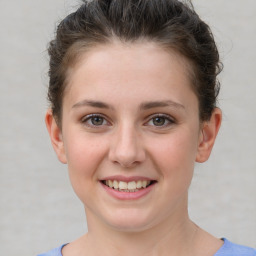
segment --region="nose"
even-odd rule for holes
[[[135,166],[141,163],[145,160],[146,156],[145,150],[144,150],[141,137],[138,133],[135,128],[128,125],[122,125],[124,126],[118,128],[114,133],[113,139],[111,145],[109,152],[109,159],[114,163],[126,168],[130,168]]]

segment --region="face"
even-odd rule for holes
[[[66,89],[63,101],[62,130],[55,129],[59,135],[59,147],[56,151],[60,160],[67,163],[71,182],[76,193],[86,207],[88,223],[93,218],[106,225],[119,230],[144,230],[174,218],[182,218],[186,215],[187,203],[187,192],[193,175],[194,163],[198,158],[201,145],[204,141],[199,119],[198,100],[192,90],[184,59],[177,54],[168,52],[151,43],[125,45],[120,43],[96,47],[83,55],[78,63],[70,72],[69,83]]]

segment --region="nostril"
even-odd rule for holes
[[[131,168],[139,164],[139,161],[133,161],[135,160],[130,161],[124,160],[119,159],[119,160],[114,161],[114,164],[119,165],[124,168]]]

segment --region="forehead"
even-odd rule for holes
[[[69,74],[68,83],[64,95],[64,103],[68,97],[71,104],[75,104],[75,101],[83,100],[84,97],[104,101],[112,99],[111,104],[117,104],[120,98],[120,103],[126,101],[126,103],[135,102],[139,103],[142,99],[150,100],[169,100],[169,97],[179,102],[181,98],[191,97],[191,93],[195,98],[190,77],[189,62],[177,52],[164,49],[155,43],[147,42],[126,43],[114,42],[110,44],[100,45],[83,52],[79,57],[76,62],[69,70]]]
[[[124,73],[130,73],[143,75],[147,72],[152,73],[152,71],[158,72],[159,76],[162,75],[162,79],[164,78],[164,74],[168,74],[168,69],[176,68],[172,72],[176,71],[183,75],[183,78],[187,80],[192,88],[193,67],[192,63],[176,51],[175,50],[162,47],[156,43],[143,40],[144,41],[129,42],[125,43],[114,39],[111,43],[101,44],[95,46],[77,50],[77,56],[73,58],[72,64],[67,69],[67,87],[71,86],[77,77],[79,70],[83,69],[83,73],[87,71],[91,74],[97,69],[96,77],[101,77],[106,74],[113,75],[117,77],[123,69]]]

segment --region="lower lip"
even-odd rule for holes
[[[113,197],[120,200],[134,200],[139,199],[145,196],[150,193],[151,189],[152,190],[156,183],[154,183],[151,185],[143,189],[139,190],[135,192],[122,192],[111,188],[107,186],[100,182],[100,183],[107,193],[111,195]]]

